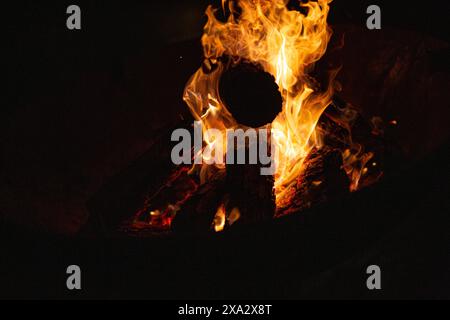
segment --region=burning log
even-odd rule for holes
[[[222,173],[218,172],[214,180],[212,180],[200,186],[197,191],[183,206],[175,217],[172,223],[172,230],[175,232],[203,233],[210,231],[213,223],[216,211],[221,204],[225,191],[225,180]]]
[[[274,217],[275,211],[275,200],[273,190],[274,181],[272,176],[267,176],[261,175],[259,164],[231,164],[226,166],[226,170],[221,172],[217,172],[217,176],[211,180],[200,186],[193,196],[184,204],[172,222],[172,230],[175,232],[203,233],[211,231],[220,231],[234,224],[245,224],[268,220]]]
[[[229,212],[236,207],[239,211],[240,217],[237,224],[244,224],[270,220],[274,216],[276,207],[275,202],[275,198],[273,190],[274,180],[273,176],[269,176],[261,175],[260,171],[261,165],[243,164],[245,165],[231,165],[227,166],[227,186],[229,190],[230,200],[228,204]]]
[[[275,198],[273,190],[274,182],[273,176],[262,175],[262,164],[250,161],[250,154],[258,151],[256,141],[259,141],[258,134],[267,134],[266,130],[258,133],[255,129],[253,137],[234,144],[233,152],[228,155],[234,160],[226,164],[225,170],[208,167],[213,171],[211,179],[204,182],[190,199],[181,207],[179,212],[175,217],[172,224],[172,229],[177,232],[206,232],[211,230],[220,231],[236,223],[241,224],[251,223],[272,219],[275,213]],[[244,154],[246,161],[239,163],[239,155]],[[235,141],[240,139],[234,137]]]
[[[263,70],[257,65],[243,61],[239,63],[230,65],[222,75],[219,86],[219,91],[222,99],[237,122],[248,127],[257,128],[272,122],[282,110],[282,98],[277,85],[273,76]],[[237,224],[243,224],[272,219],[275,213],[275,197],[273,192],[274,180],[273,176],[261,175],[261,164],[232,164],[226,166],[226,185],[228,195],[225,208],[228,224],[233,224],[238,217]],[[246,159],[249,160],[249,143],[245,147]],[[233,216],[232,212],[238,212],[239,217]]]
[[[229,66],[226,71],[222,74],[219,85],[219,90],[221,99],[227,106],[236,121],[241,124],[253,128],[257,128],[272,122],[282,109],[282,98],[277,85],[273,76],[263,70],[258,66],[254,64],[246,62],[240,62],[240,63]]]
[[[203,183],[179,209],[171,224],[172,230],[176,232],[202,233],[215,230],[220,231],[236,222],[243,223],[255,222],[272,218],[275,212],[275,201],[273,191],[274,179],[270,177],[261,175],[261,166],[257,164],[238,164],[227,164],[225,170],[218,170],[213,174],[213,178]],[[225,101],[232,114],[240,125],[259,127],[271,122],[281,110],[282,100],[276,84],[273,77],[256,66],[249,63],[240,63],[229,67],[222,76],[220,82],[221,100]],[[243,147],[246,153],[245,158],[249,159],[249,142],[243,146],[235,145],[234,152]]]
[[[342,168],[342,157],[339,152],[329,147],[324,147],[319,149],[314,149],[305,160],[305,168],[303,173],[298,177],[297,182],[292,191],[295,193],[292,203],[288,208],[281,209],[277,214],[279,216],[303,210],[320,203],[331,200],[349,193],[349,188],[350,182],[345,172]]]

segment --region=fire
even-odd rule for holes
[[[218,209],[215,216],[214,221],[214,230],[217,232],[223,231],[226,221],[226,215],[225,206],[222,204],[221,204]]]
[[[235,207],[227,214],[226,206],[222,203],[218,208],[215,215],[213,223],[213,227],[216,232],[219,232],[223,231],[226,225],[230,226],[234,224],[240,217],[240,213],[239,208]]]
[[[191,78],[185,87],[184,98],[196,120],[202,122],[204,132],[209,128],[219,129],[224,136],[227,129],[240,127],[219,97],[218,88],[221,75],[227,67],[222,58],[227,57],[233,64],[243,60],[259,65],[275,78],[283,99],[282,112],[268,125],[271,129],[276,150],[275,194],[277,207],[281,208],[289,205],[293,193],[291,189],[304,166],[304,160],[313,148],[321,146],[321,136],[316,128],[319,118],[331,102],[332,86],[320,92],[314,88],[307,76],[308,72],[324,54],[332,32],[327,24],[330,0],[311,1],[305,4],[301,3],[302,12],[288,9],[286,0],[246,0],[230,1],[222,0],[222,9],[228,16],[227,21],[223,22],[216,17],[217,10],[210,6],[205,10],[208,20],[204,28],[202,43],[205,60],[203,65]],[[206,147],[217,147],[215,137],[206,137],[205,141]],[[201,176],[207,177],[211,166],[201,165]],[[222,153],[227,148],[223,145]]]
[[[194,131],[201,130],[202,137],[194,141],[193,166],[186,164],[175,168],[166,181],[157,191],[145,199],[144,206],[134,216],[132,226],[135,230],[145,229],[149,226],[156,230],[166,230],[172,227],[172,222],[180,228],[190,228],[188,220],[217,232],[226,230],[238,221],[244,223],[263,220],[267,217],[261,208],[267,208],[271,218],[302,210],[314,203],[315,191],[322,192],[317,201],[337,194],[330,184],[345,190],[356,191],[375,182],[382,176],[383,152],[375,138],[383,135],[383,119],[374,116],[369,124],[365,125],[355,108],[333,95],[335,71],[329,78],[325,87],[320,87],[309,74],[315,64],[325,53],[332,33],[327,24],[330,0],[312,0],[307,3],[299,2],[300,10],[290,10],[287,5],[288,0],[222,0],[222,9],[207,8],[206,14],[208,18],[202,38],[204,60],[202,65],[187,82],[183,96],[195,120]],[[282,98],[281,112],[270,122],[259,128],[249,128],[237,122],[219,95],[219,84],[224,73],[241,62],[254,65],[273,76]],[[271,134],[269,138],[275,169],[274,176],[267,180],[237,179],[244,171],[226,171],[227,131],[236,130],[258,129],[270,130]],[[246,204],[248,196],[252,199],[253,195],[247,192],[260,183],[262,187],[254,199],[268,199],[255,212],[260,215],[253,216]],[[218,20],[218,10],[223,10],[227,21]],[[324,170],[325,166],[332,169],[332,174]],[[248,184],[243,189],[237,190],[241,184]],[[259,130],[258,134],[265,134],[270,131]],[[397,125],[397,120],[391,120],[390,125]],[[353,137],[352,128],[359,129]],[[250,178],[252,171],[246,168]],[[273,194],[275,198],[276,209],[273,203]],[[207,220],[197,219],[200,215]]]

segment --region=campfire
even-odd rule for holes
[[[310,207],[359,190],[377,181],[382,175],[384,144],[379,119],[365,120],[357,109],[338,97],[339,85],[334,79],[340,67],[317,71],[313,66],[325,55],[332,31],[327,22],[331,0],[300,2],[296,8],[289,7],[286,0],[248,0],[223,1],[221,8],[208,7],[206,11],[207,21],[201,41],[205,61],[185,85],[183,98],[202,134],[202,142],[194,141],[190,161],[173,167],[157,189],[147,195],[140,209],[124,227],[127,231],[136,230],[202,232],[220,232],[238,225],[257,223],[290,214],[297,214]],[[262,164],[245,162],[236,164],[228,164],[225,159],[229,153],[241,148],[249,160],[252,141],[250,134],[240,145],[230,148],[227,132],[234,130],[247,131],[253,129],[255,141],[260,137],[263,129],[270,133],[267,140],[269,155],[274,161],[274,172],[270,175],[261,175]],[[189,130],[196,130],[193,124]],[[213,136],[210,129],[216,130]]]

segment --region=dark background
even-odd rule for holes
[[[66,8],[73,2],[59,1],[18,1],[4,5],[4,19],[8,35],[4,42],[6,77],[0,121],[0,206],[3,254],[0,281],[0,297],[150,297],[154,298],[223,297],[306,297],[357,298],[448,297],[449,280],[448,247],[448,172],[445,137],[436,137],[442,144],[428,158],[418,179],[403,180],[423,186],[411,194],[403,193],[379,210],[413,210],[399,227],[374,246],[347,251],[347,260],[330,259],[318,277],[288,284],[268,273],[271,263],[248,283],[233,281],[234,287],[219,289],[221,281],[209,278],[213,271],[201,271],[208,262],[199,260],[193,263],[188,252],[174,260],[172,252],[195,250],[197,257],[203,249],[209,252],[218,243],[227,247],[227,238],[215,240],[206,247],[200,238],[181,247],[174,243],[97,239],[80,239],[77,234],[90,216],[85,204],[109,179],[123,170],[132,161],[147,151],[154,141],[155,134],[177,121],[186,110],[181,100],[183,85],[201,63],[201,49],[195,44],[201,33],[207,1],[170,1],[158,3],[147,1],[76,1],[82,11],[82,30],[72,32],[66,28]],[[392,29],[421,34],[439,41],[448,41],[448,1],[435,1],[416,5],[408,1],[376,1],[336,0],[331,4],[330,21],[332,25],[352,25],[364,29],[367,5],[378,4],[382,9],[382,31],[370,31],[378,34],[381,39]],[[397,282],[381,294],[371,295],[365,289],[364,264],[381,259],[390,269],[386,281]],[[68,293],[65,288],[65,266],[76,262],[91,268],[86,274],[86,289],[80,294]],[[311,258],[307,253],[298,256],[291,244],[277,256],[285,264],[293,264],[290,259]],[[157,292],[139,283],[139,277],[159,279]],[[252,268],[251,257],[242,252],[238,257],[246,257],[237,270]],[[163,269],[169,263],[188,264],[183,271]],[[423,202],[405,206],[414,194],[423,198]],[[449,103],[441,100],[447,113],[437,121],[446,121]],[[395,190],[406,186],[396,184],[382,190]],[[265,231],[256,231],[255,240],[265,236]],[[165,286],[161,276],[171,278]],[[281,269],[287,277],[295,273]],[[309,240],[292,237],[291,241]],[[322,232],[334,230],[324,226]],[[234,277],[244,282],[245,276]],[[448,70],[448,63],[439,66]],[[426,173],[433,166],[435,171]],[[285,240],[277,238],[278,244]]]

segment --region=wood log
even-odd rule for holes
[[[218,172],[216,177],[214,179],[199,186],[198,190],[187,200],[173,220],[171,227],[174,232],[181,233],[204,233],[212,231],[213,223],[215,214],[222,201],[226,191],[224,173]]]
[[[339,151],[328,147],[324,147],[319,149],[313,149],[305,161],[305,168],[302,174],[297,178],[297,182],[295,186],[295,195],[290,206],[282,209],[277,212],[277,216],[280,216],[303,210],[315,205],[331,200],[349,193],[349,180],[345,172],[342,168],[342,158]]]
[[[260,170],[261,166],[257,164],[244,164],[240,165],[227,165],[227,191],[229,195],[229,201],[227,207],[228,214],[235,208],[239,209],[240,217],[235,224],[246,224],[270,220],[275,215],[275,197],[273,191],[274,180],[272,176],[261,175]]]

